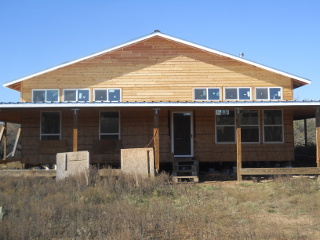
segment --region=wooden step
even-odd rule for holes
[[[190,182],[197,183],[199,182],[199,177],[197,176],[174,176],[172,177],[173,181],[173,182],[178,183],[186,183]]]

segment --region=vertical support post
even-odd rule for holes
[[[77,111],[80,109],[71,109],[74,111],[73,126],[73,152],[77,152],[78,150],[78,116]]]
[[[159,142],[159,116],[158,111],[161,109],[157,108],[154,108],[154,126],[153,130],[154,142],[154,149],[155,163],[155,167],[159,172],[160,166],[160,159]]]
[[[304,136],[305,144],[304,142],[305,150],[305,160],[309,159],[308,158],[308,141],[307,126],[307,120],[305,117],[304,122]]]
[[[237,181],[242,181],[241,169],[242,167],[242,148],[241,131],[241,111],[238,107],[236,110],[235,108],[236,118],[236,139],[237,157]]]
[[[5,122],[4,125],[3,140],[4,147],[3,156],[4,154],[3,159],[4,160],[6,160],[7,156],[6,158],[7,154],[7,122]]]
[[[316,108],[316,159],[317,167],[320,168],[320,108]]]

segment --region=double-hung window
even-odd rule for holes
[[[87,89],[65,89],[64,92],[64,101],[76,102],[77,101],[81,102],[90,101],[90,91]]]
[[[194,91],[194,100],[197,101],[219,101],[220,99],[220,88],[195,88]]]
[[[260,142],[259,131],[259,111],[257,110],[242,110],[241,113],[241,138],[243,143],[256,143]]]
[[[41,112],[41,124],[40,139],[43,140],[60,140],[61,136],[61,113],[59,112]]]
[[[219,143],[234,143],[235,141],[235,119],[234,110],[216,110],[216,142]]]
[[[100,140],[112,140],[120,139],[120,112],[118,111],[103,111],[105,112],[100,112],[100,123],[99,132]]]
[[[256,93],[256,100],[281,100],[282,98],[282,88],[278,87],[260,87],[262,88],[257,88],[255,89]]]
[[[225,87],[225,94],[224,96],[225,100],[251,100],[251,88],[247,87],[239,87],[235,88],[231,87],[227,87],[226,89]]]
[[[282,110],[264,110],[264,117],[263,121],[264,125],[264,142],[269,143],[276,143],[283,142],[283,121]]]
[[[94,101],[102,101],[113,102],[117,102],[121,101],[121,93],[120,89],[95,89],[94,94]]]
[[[35,102],[58,102],[59,96],[59,90],[57,89],[34,89],[32,92],[32,101]]]

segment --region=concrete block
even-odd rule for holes
[[[78,152],[72,152],[58,153],[56,156],[56,163],[57,167],[56,174],[56,179],[59,180],[65,179],[67,177],[74,175],[85,172],[89,169],[89,152],[87,151],[82,151]]]
[[[153,148],[133,148],[131,149],[121,149],[121,170],[125,173],[140,175],[143,177],[154,177],[155,175],[154,153],[154,152]]]

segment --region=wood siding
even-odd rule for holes
[[[78,112],[79,116],[78,123],[78,151],[89,150],[91,163],[120,164],[120,148],[139,148],[147,146],[152,138],[153,132],[153,117],[154,111],[151,109],[129,110],[121,110],[120,124],[121,140],[99,140],[99,112],[107,109],[102,109],[90,110],[80,109]],[[56,159],[56,155],[54,151],[72,151],[73,110],[61,110],[62,124],[62,133],[60,141],[40,141],[40,110],[33,111],[25,111],[22,115],[22,130],[21,135],[22,161],[29,164],[38,164],[55,163]],[[215,108],[205,110],[185,109],[194,112],[194,154],[196,159],[201,162],[236,162],[236,144],[215,144]],[[285,143],[269,144],[264,144],[262,141],[263,132],[262,127],[262,116],[260,119],[260,136],[261,142],[254,144],[242,144],[243,161],[293,161],[294,156],[293,149],[293,137],[292,114],[292,110],[283,110],[284,122],[284,135]],[[177,109],[164,109],[159,111],[160,151],[160,162],[168,162],[172,161],[171,144],[171,112]]]
[[[265,70],[225,57],[194,48],[180,43],[158,37],[153,38],[130,45],[124,48],[61,68],[24,81],[21,88],[21,102],[32,102],[32,89],[60,89],[60,101],[62,101],[63,89],[91,89],[91,102],[93,98],[93,89],[98,88],[120,88],[122,92],[122,101],[193,101],[193,88],[202,87],[220,87],[223,95],[223,87],[252,87],[252,96],[254,96],[254,87],[283,87],[283,100],[293,100],[292,79],[269,71]]]

